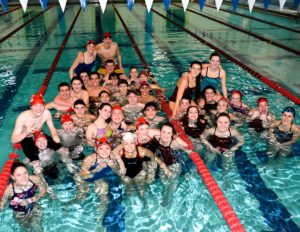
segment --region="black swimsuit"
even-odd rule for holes
[[[283,143],[291,141],[293,137],[293,132],[291,130],[293,124],[291,124],[289,131],[285,132],[280,130],[279,127],[282,124],[280,123],[274,130],[273,132],[277,141],[280,143]]]
[[[137,146],[136,149],[137,153],[135,158],[127,158],[125,155],[125,150],[123,147],[122,155],[121,157],[123,161],[126,168],[126,173],[125,175],[131,178],[133,178],[137,176],[143,168],[143,158],[139,155],[139,151]]]
[[[185,89],[183,93],[182,98],[188,99],[192,99],[192,96],[196,89],[196,86],[192,88],[190,87],[189,86],[189,77],[188,80],[188,85],[186,89]],[[176,86],[176,87],[171,97],[170,96],[170,101],[174,102],[175,104],[178,90],[178,86]]]
[[[216,127],[214,133],[214,134],[210,136],[209,141],[213,147],[218,149],[222,152],[223,152],[230,149],[232,147],[233,143],[230,128],[229,131],[230,136],[228,137],[220,137],[215,135],[216,131]]]
[[[175,163],[178,163],[178,161],[174,155],[173,152],[174,151],[170,146],[173,140],[172,139],[168,146],[165,146],[159,143],[159,140],[157,146],[158,155],[162,158],[163,162],[167,165],[171,165]]]

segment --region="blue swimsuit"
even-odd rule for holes
[[[208,71],[208,67],[207,69],[206,76],[202,77],[201,87],[201,91],[202,91],[208,86],[212,86],[216,89],[214,90],[220,90],[219,87],[220,89],[221,81],[220,72],[219,70],[218,77],[214,78],[208,77],[207,75]]]
[[[95,63],[95,59],[92,63],[87,64],[84,62],[85,58],[83,61],[83,63],[79,63],[77,67],[75,68],[74,72],[78,77],[81,72],[85,72],[89,73],[91,72],[93,67]],[[83,56],[84,58],[84,53],[83,52]]]
[[[279,129],[279,126],[282,124],[280,123],[274,130],[273,132],[277,141],[280,143],[283,143],[291,141],[293,137],[293,132],[291,131],[292,125],[291,126],[289,130],[290,131],[284,132]]]

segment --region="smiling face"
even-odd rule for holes
[[[120,124],[124,119],[124,114],[122,110],[113,110],[111,114],[111,118],[112,122],[116,124]]]
[[[62,99],[66,100],[70,98],[70,88],[67,86],[61,86],[59,89],[59,95],[60,95]]]
[[[198,109],[195,107],[191,107],[190,109],[189,107],[188,113],[187,115],[189,120],[193,121],[197,121],[197,120],[199,116]]]
[[[286,125],[291,125],[293,121],[294,117],[292,113],[288,112],[283,112],[282,117],[282,123]]]
[[[133,78],[137,78],[138,76],[138,70],[136,68],[132,68],[129,73],[130,77]]]
[[[97,153],[101,158],[106,159],[111,155],[111,149],[109,145],[105,143],[101,144],[100,144],[97,149]]]
[[[78,116],[80,118],[82,118],[84,116],[86,109],[85,105],[78,104],[74,107],[74,111],[77,117]]]
[[[211,89],[206,89],[205,93],[205,97],[206,101],[208,101],[209,102],[214,100],[215,94],[213,90]]]
[[[218,56],[212,56],[210,60],[209,59],[210,66],[211,68],[216,69],[219,67],[220,63],[220,57]]]
[[[229,130],[230,122],[229,118],[225,116],[220,116],[217,120],[217,127],[220,132],[225,132]]]
[[[99,75],[95,74],[91,74],[90,79],[90,83],[92,87],[98,87],[100,82],[100,78]]]
[[[226,112],[228,109],[228,103],[226,101],[222,100],[221,99],[218,103],[217,108],[218,112]]]
[[[193,64],[191,68],[190,66],[190,72],[194,78],[195,77],[196,77],[200,74],[201,70],[201,66],[198,64]]]
[[[40,117],[44,112],[45,108],[45,105],[43,104],[35,104],[31,106],[31,110],[32,114],[36,117]]]
[[[82,81],[77,80],[73,80],[71,86],[74,91],[77,92],[81,91],[83,86],[81,82]]]
[[[105,66],[106,69],[109,74],[113,72],[115,68],[115,64],[113,62],[111,63],[106,63]]]
[[[26,186],[29,180],[29,176],[28,172],[26,168],[22,166],[18,166],[20,167],[17,167],[14,171],[11,176],[13,180],[17,183],[16,184],[25,186],[25,184]]]
[[[111,115],[111,106],[106,105],[101,109],[99,109],[99,117],[103,118],[105,120],[109,119]]]
[[[261,102],[258,106],[258,107],[260,114],[267,114],[268,112],[268,107],[269,109],[268,104],[267,102]]]
[[[74,123],[72,121],[68,121],[62,124],[62,126],[63,130],[67,132],[71,132],[74,128]]]
[[[38,138],[35,143],[35,144],[38,148],[39,149],[43,150],[47,148],[47,139],[43,137],[39,138]]]
[[[89,81],[89,76],[87,72],[81,72],[80,75],[80,77],[85,84],[87,84]]]
[[[110,99],[110,95],[106,92],[102,92],[100,96],[99,97],[101,102],[104,103],[109,103]]]
[[[144,112],[145,115],[147,119],[151,119],[150,120],[155,118],[157,113],[157,111],[155,107],[151,106],[149,106],[149,108],[148,106]]]
[[[140,91],[142,96],[148,96],[150,92],[150,87],[147,85],[142,86],[140,87]]]
[[[149,125],[147,124],[143,124],[139,126],[137,130],[138,135],[143,137],[147,137],[149,134]]]
[[[132,93],[128,95],[127,96],[127,100],[130,105],[136,105],[138,102],[138,96],[136,94]]]
[[[190,101],[187,99],[181,99],[180,104],[180,109],[182,112],[186,112],[187,109],[190,105]]]
[[[136,149],[136,144],[134,140],[126,140],[128,141],[123,141],[123,145],[126,152],[131,153],[133,153]]]
[[[164,142],[168,142],[172,140],[174,134],[173,130],[170,126],[164,125],[161,129],[160,133],[161,139]]]
[[[241,102],[241,98],[240,94],[237,93],[233,93],[231,97],[231,100],[234,105],[239,105]]]

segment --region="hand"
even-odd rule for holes
[[[55,141],[53,142],[60,143],[60,140],[58,135],[56,135],[51,138]]]
[[[165,172],[168,177],[171,178],[173,177],[173,172],[169,170],[168,170]]]
[[[125,175],[127,170],[126,170],[125,166],[124,168],[120,168],[119,173],[122,177],[123,176]]]
[[[72,163],[68,163],[67,166],[68,171],[71,173],[75,173],[78,169],[79,168]]]

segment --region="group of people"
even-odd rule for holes
[[[158,178],[162,180],[164,187],[162,206],[166,205],[170,202],[172,194],[176,188],[185,160],[184,154],[192,152],[188,144],[178,137],[172,123],[159,114],[161,107],[159,102],[152,90],[161,90],[149,69],[139,72],[138,67],[131,67],[127,76],[122,67],[122,58],[117,44],[112,42],[111,33],[104,33],[103,43],[97,45],[93,40],[88,40],[85,53],[80,51],[69,71],[71,83],[63,82],[58,85],[58,94],[52,101],[46,104],[43,96],[38,93],[32,95],[30,102],[30,109],[21,113],[17,119],[11,138],[12,144],[21,143],[26,158],[24,163],[15,162],[11,169],[12,183],[8,185],[0,204],[1,210],[9,200],[9,206],[14,210],[16,218],[23,228],[28,228],[28,221],[35,220],[40,226],[41,212],[35,203],[48,192],[52,198],[57,197],[45,180],[58,178],[60,170],[57,165],[57,159],[61,160],[69,172],[73,173],[77,189],[76,201],[83,200],[88,192],[90,183],[95,183],[95,192],[101,200],[102,212],[107,208],[110,176],[117,176],[126,187],[126,193],[136,191],[141,200],[146,204],[145,189]],[[195,144],[204,144],[210,152],[206,152],[206,161],[209,165],[220,155],[223,160],[223,169],[228,170],[233,162],[234,154],[244,143],[244,139],[237,128],[246,122],[258,133],[268,129],[271,135],[272,146],[268,154],[273,157],[277,154],[287,155],[290,148],[299,136],[299,129],[293,122],[297,112],[291,107],[286,107],[282,113],[282,119],[278,121],[269,113],[268,100],[263,97],[258,99],[257,108],[252,109],[242,102],[242,92],[235,90],[228,94],[226,84],[226,74],[220,64],[220,55],[214,52],[206,65],[196,61],[191,63],[189,71],[182,74],[169,101],[173,120],[179,120],[185,132]],[[54,116],[60,120],[61,128],[56,130],[50,109],[55,110]],[[103,65],[97,71],[93,71],[97,54],[99,55]],[[94,151],[88,155],[84,154],[85,146],[92,147]],[[44,132],[44,123],[48,126],[51,137]],[[27,174],[29,165],[33,168],[34,175]]]

